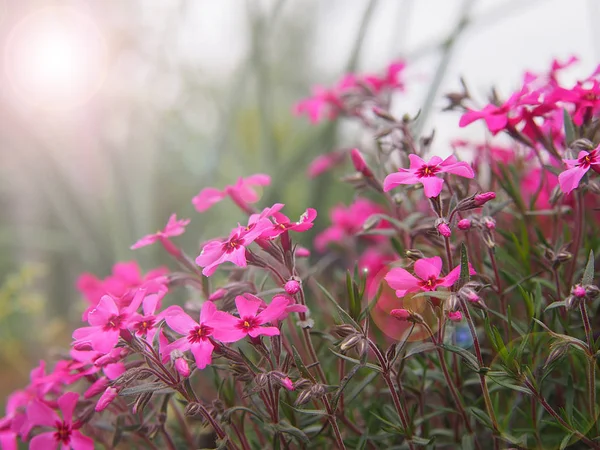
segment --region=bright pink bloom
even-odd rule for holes
[[[167,224],[163,230],[154,234],[146,235],[131,246],[131,250],[136,249],[153,244],[157,241],[161,241],[168,238],[181,235],[185,232],[185,227],[189,224],[190,220],[186,219],[177,220],[176,214],[172,214],[169,219]]]
[[[442,266],[442,261],[440,257],[436,256],[431,258],[422,258],[415,262],[414,266],[414,270],[416,277],[403,268],[392,268],[388,273],[385,278],[390,287],[396,290],[396,295],[401,298],[408,293],[421,291],[435,291],[439,286],[448,287],[454,285],[460,276],[460,266],[456,267],[444,277],[440,277]],[[474,269],[470,266],[470,274],[475,275]]]
[[[304,313],[308,312],[308,308],[304,305],[296,303],[295,299],[289,296],[282,294],[273,296],[273,300],[282,301],[282,299],[288,302],[287,306],[285,308],[281,314],[275,319],[278,321],[283,321],[289,314],[294,313]],[[268,304],[261,300],[262,302],[261,308],[267,308]],[[253,296],[252,296],[254,298],[258,298]]]
[[[103,353],[107,353],[117,345],[121,331],[127,328],[131,316],[135,313],[142,302],[146,293],[144,289],[139,289],[129,306],[120,310],[113,299],[107,295],[103,296],[98,304],[88,315],[88,321],[91,326],[77,329],[72,333],[76,343],[89,343],[94,351]]]
[[[162,318],[162,314],[155,315],[156,310],[160,308],[161,301],[166,293],[166,289],[156,294],[152,294],[145,297],[142,304],[143,315],[136,312],[133,313],[130,318],[127,325],[128,329],[140,337],[145,337],[148,342],[152,344],[157,329],[156,327]]]
[[[58,399],[58,405],[62,415],[62,420],[57,413],[45,404],[37,400],[31,403],[27,409],[27,418],[30,423],[37,426],[42,426],[55,429],[37,435],[31,439],[30,446],[30,450],[48,450],[60,448],[62,450],[72,449],[77,450],[94,450],[94,445],[93,440],[81,434],[78,429],[81,425],[76,422],[73,424],[73,413],[80,395],[73,392],[67,392]]]
[[[584,287],[580,285],[577,285],[572,288],[571,292],[574,296],[578,298],[582,298],[586,296],[586,291]]]
[[[310,178],[315,178],[320,175],[341,164],[344,160],[346,155],[346,151],[335,151],[329,153],[323,154],[318,156],[312,161],[307,170],[307,176]]]
[[[222,337],[227,337],[227,334],[220,335],[222,326],[219,323],[211,324],[211,320],[217,312],[216,305],[212,302],[208,301],[203,303],[200,313],[199,322],[195,321],[178,306],[171,306],[164,311],[164,317],[166,322],[169,327],[178,333],[185,336],[165,346],[161,352],[164,363],[168,361],[172,351],[177,350],[182,352],[190,350],[195,359],[197,367],[201,370],[211,363],[214,346],[209,337],[213,336],[220,341]]]
[[[473,110],[469,110],[465,113],[464,113],[459,122],[459,127],[464,127],[477,120],[483,119],[491,133],[495,135],[509,124],[509,115],[522,103],[521,99],[527,93],[527,88],[524,86],[522,90],[513,94],[503,105],[499,106],[491,104],[486,105],[481,111]]]
[[[558,176],[558,180],[560,185],[561,190],[565,193],[569,193],[578,187],[580,182],[584,175],[588,172],[590,168],[600,173],[600,146],[590,152],[580,151],[577,159],[566,159],[564,161],[569,168]]]
[[[600,111],[600,82],[596,80],[587,80],[587,82],[578,82],[577,85],[570,89],[566,89],[561,87],[556,88],[553,94],[553,99],[574,104],[575,110],[572,115],[573,123],[579,126],[583,125],[585,121],[589,120]]]
[[[313,223],[316,218],[317,214],[316,210],[312,208],[308,208],[300,217],[297,222],[293,222],[285,215],[279,212],[275,212],[271,215],[274,221],[274,223],[271,228],[264,231],[260,237],[266,239],[273,239],[285,232],[289,230],[299,232],[303,232],[312,228],[314,224]]]
[[[282,316],[289,305],[289,300],[282,296],[275,297],[269,305],[259,313],[258,311],[264,302],[259,298],[250,294],[246,294],[243,296],[237,296],[235,301],[239,316],[239,318],[218,310],[212,317],[209,323],[220,328],[223,342],[234,342],[242,339],[248,335],[253,338],[255,338],[261,335],[272,336],[280,334],[279,329],[273,326],[262,326],[268,323],[274,323]]]
[[[395,89],[404,90],[404,82],[400,78],[400,74],[405,70],[406,66],[405,61],[398,61],[390,64],[387,68],[386,72],[383,76],[371,75],[364,76],[362,81],[369,85],[374,92],[378,93],[385,89]]]
[[[254,186],[267,186],[271,183],[271,179],[268,175],[262,174],[256,174],[245,178],[240,177],[235,185],[228,185],[222,191],[211,187],[203,189],[199,194],[192,199],[192,202],[198,212],[202,212],[207,210],[215,204],[219,202],[225,197],[230,196],[234,202],[245,209],[248,203],[254,203],[258,201],[260,197]]]
[[[209,277],[215,272],[219,265],[226,262],[230,262],[240,267],[247,267],[246,252],[246,247],[256,240],[264,232],[268,229],[271,229],[273,225],[271,221],[267,219],[261,219],[256,222],[251,224],[247,227],[239,226],[233,230],[226,241],[215,240],[205,244],[200,255],[196,259],[196,263],[203,268],[202,274]]]
[[[410,165],[409,169],[400,168],[398,172],[388,175],[384,181],[384,191],[388,191],[400,185],[423,184],[425,195],[430,198],[438,196],[442,189],[444,180],[436,175],[444,173],[450,173],[468,178],[474,178],[474,173],[472,168],[466,162],[458,162],[454,156],[450,156],[444,160],[436,156],[432,157],[427,163],[416,154],[409,155]]]

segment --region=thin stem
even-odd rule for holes
[[[583,195],[579,189],[577,192],[575,206],[577,216],[576,217],[574,231],[573,244],[571,248],[571,252],[573,256],[569,267],[568,274],[566,278],[568,286],[572,285],[573,278],[578,260],[577,255],[579,251],[579,247],[581,246],[581,241],[583,233],[584,219],[584,214]]]
[[[597,443],[589,439],[579,431],[570,426],[547,402],[543,396],[536,390],[529,380],[526,379],[523,384],[531,391],[534,396],[540,403],[548,413],[554,417],[563,427],[571,433],[579,438],[583,442],[591,448],[596,449],[600,449],[600,444]]]
[[[484,362],[482,357],[480,345],[475,326],[467,305],[465,301],[461,299],[460,301],[462,313],[465,317],[471,333],[475,350],[476,356],[480,370],[484,367]],[[485,374],[481,373],[479,375],[481,387],[487,412],[493,425],[494,431],[497,433],[499,429],[488,388]]]
[[[444,237],[446,253],[448,264],[448,272],[450,272],[454,267],[453,258],[451,250],[450,241],[449,237]]]
[[[587,310],[587,307],[584,301],[580,301],[580,310],[585,331],[588,348],[588,353],[586,356],[588,368],[588,384],[589,406],[591,419],[595,418],[596,392],[595,371],[596,361],[594,355],[594,341],[590,321]]]

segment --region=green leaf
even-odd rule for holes
[[[399,425],[393,423],[373,412],[371,412],[371,415],[375,417],[383,423],[387,425],[402,435],[405,436],[407,435],[406,431]]]
[[[426,343],[420,343],[410,347],[407,350],[403,357],[403,359],[405,359],[416,354],[422,353],[424,352],[428,352],[435,349],[436,347],[433,343],[429,342],[424,342]]]
[[[378,372],[372,372],[366,376],[364,380],[358,385],[349,393],[345,396],[345,403],[348,404],[357,397],[366,387],[371,385],[372,381],[378,376]]]
[[[264,422],[264,418],[259,414],[257,412],[250,409],[246,407],[240,406],[235,406],[225,410],[222,415],[223,421],[227,422],[230,420],[231,416],[234,412],[238,412],[248,413],[256,417],[260,422]]]
[[[360,325],[344,310],[327,290],[320,283],[316,282],[317,286],[321,289],[327,299],[333,304],[335,308],[338,312],[341,318],[342,322],[352,324],[358,331],[362,331]]]
[[[544,312],[546,312],[553,309],[561,307],[566,307],[566,302],[564,301],[557,301],[552,303],[545,308]]]
[[[297,408],[293,406],[289,405],[287,405],[295,411],[301,413],[309,415],[318,416],[328,416],[328,414],[326,410],[305,409]]]
[[[588,285],[593,283],[595,269],[594,266],[594,255],[593,250],[591,250],[589,256],[588,260],[583,276],[582,281],[582,285]]]
[[[465,362],[468,367],[477,373],[480,369],[476,356],[464,349],[460,347],[449,344],[442,344],[441,347],[451,352],[458,354]]]
[[[275,430],[281,433],[287,434],[293,436],[298,441],[305,444],[309,444],[310,440],[308,436],[301,430],[293,426],[286,421],[283,420],[278,423],[272,425]],[[298,410],[301,412],[305,412],[305,410]]]
[[[462,287],[465,284],[470,280],[469,262],[467,252],[466,246],[463,241],[461,244],[461,248],[460,255],[461,255],[460,262],[460,276],[458,282],[458,288]]]
[[[294,345],[292,345],[292,349],[294,361],[296,366],[302,375],[304,377],[314,381],[314,378],[308,369],[303,362],[300,355],[298,351]]]
[[[332,349],[329,349],[332,353],[340,358],[348,361],[358,365],[362,365],[362,362],[359,360],[337,352]],[[369,368],[376,371],[381,372],[383,371],[382,368],[376,365],[369,363],[367,363],[363,366]]]
[[[565,142],[567,146],[571,144],[575,139],[575,127],[573,122],[571,116],[567,110],[563,108],[563,116],[565,136]]]
[[[574,435],[571,433],[567,435],[566,435],[561,442],[560,447],[559,445],[559,450],[564,450],[569,446],[570,442]]]
[[[355,365],[346,375],[340,382],[340,386],[334,394],[331,400],[332,408],[333,411],[336,411],[337,409],[338,402],[344,390],[347,386],[350,381],[362,367],[361,365]]]
[[[119,396],[132,396],[144,393],[150,392],[158,394],[174,392],[173,389],[169,388],[166,384],[161,381],[154,382],[148,383],[122,389],[119,393]]]

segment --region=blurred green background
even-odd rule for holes
[[[0,83],[0,359],[0,399],[26,383],[29,371],[38,360],[68,346],[72,329],[77,326],[84,306],[74,286],[79,273],[90,272],[105,278],[115,261],[137,259],[145,271],[170,261],[157,245],[134,252],[128,249],[139,237],[162,227],[172,212],[193,219],[186,234],[177,240],[191,255],[197,254],[200,242],[229,230],[241,216],[228,201],[201,215],[194,211],[190,200],[202,187],[231,184],[240,176],[261,172],[271,174],[274,183],[265,192],[261,206],[278,201],[288,204],[286,211],[294,218],[310,205],[318,209],[317,230],[327,226],[327,206],[352,199],[352,190],[332,182],[342,171],[307,182],[305,168],[315,156],[339,147],[372,145],[371,137],[360,134],[354,123],[310,125],[306,119],[292,116],[293,103],[310,94],[310,85],[332,83],[346,71],[382,71],[391,60],[403,57],[409,59],[408,92],[395,103],[398,113],[415,113],[423,106],[425,131],[436,123],[436,149],[448,152],[448,139],[460,136],[456,116],[439,114],[444,103],[440,94],[458,86],[458,76],[464,74],[481,95],[496,81],[507,89],[519,81],[524,69],[543,70],[554,56],[581,55],[584,68],[594,67],[598,57],[597,27],[591,26],[599,16],[596,1],[427,0],[259,0],[66,1],[0,0],[0,41],[3,53]]]

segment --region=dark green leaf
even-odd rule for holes
[[[321,289],[327,299],[333,304],[335,308],[338,312],[341,318],[342,322],[351,324],[359,331],[361,331],[361,328],[357,322],[346,312],[323,286],[316,281],[317,286]]]
[[[175,392],[166,385],[166,384],[160,381],[156,381],[158,382],[153,382],[125,388],[119,392],[119,396],[131,396],[149,392],[156,393],[162,393]]]
[[[594,253],[591,249],[588,260],[583,276],[582,281],[582,285],[588,285],[593,283],[594,277],[595,268],[594,267]]]
[[[575,127],[573,122],[571,116],[567,110],[563,108],[563,116],[565,136],[565,143],[569,146],[575,139]]]

